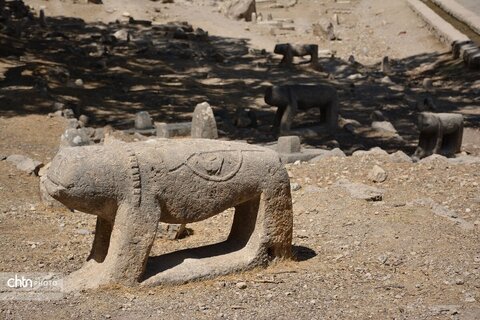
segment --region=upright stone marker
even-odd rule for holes
[[[139,111],[141,112],[136,113],[135,122],[135,129],[140,130],[145,130],[154,129],[152,119],[148,112],[144,111]]]
[[[192,138],[196,138],[217,139],[218,135],[217,127],[213,112],[211,106],[207,102],[203,102],[196,106],[193,114],[191,136]]]

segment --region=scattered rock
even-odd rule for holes
[[[374,147],[367,151],[363,150],[358,150],[352,153],[352,156],[357,156],[374,155],[379,155],[388,156],[388,154],[386,151],[379,147]]]
[[[86,127],[89,123],[90,120],[88,116],[81,114],[83,115],[80,115],[78,120],[79,122],[80,127]]]
[[[432,91],[433,87],[433,83],[432,79],[428,78],[424,78],[422,83],[425,90],[430,91]]]
[[[54,112],[59,111],[63,111],[65,108],[65,104],[63,103],[58,102],[54,102],[52,108]]]
[[[75,83],[75,85],[79,87],[83,87],[84,85],[84,83],[82,79],[76,79],[74,83]]]
[[[93,143],[90,138],[93,132],[94,134],[94,128],[79,128],[77,129],[67,129],[62,135],[60,141],[60,147],[73,147],[89,145]]]
[[[68,119],[73,119],[75,118],[75,114],[73,110],[71,109],[64,109],[62,112],[62,116]]]
[[[431,163],[439,161],[444,162],[448,161],[448,158],[442,155],[437,154],[433,154],[420,160],[419,163]]]
[[[361,123],[356,120],[352,119],[348,119],[340,117],[339,118],[339,126],[344,129],[348,131],[348,132],[355,133],[356,129],[360,127],[361,127]]]
[[[395,134],[398,134],[397,131],[391,122],[387,121],[373,121],[371,125],[372,129],[373,129],[377,131],[383,131]]]
[[[389,85],[393,85],[394,83],[390,78],[389,76],[387,76],[383,77],[381,80],[380,78],[380,83]]]
[[[76,233],[82,235],[88,235],[92,234],[92,231],[85,229],[76,229]]]
[[[196,106],[193,114],[191,134],[192,138],[196,138],[217,139],[218,135],[217,127],[215,119],[212,108],[207,102],[203,102]]]
[[[17,167],[17,169],[21,170],[29,174],[33,174],[38,175],[38,172],[40,168],[44,165],[42,162],[34,160],[28,157],[21,155],[14,154],[7,157],[6,160],[7,161],[13,164]]]
[[[301,189],[301,186],[297,183],[293,182],[295,183],[291,183],[290,185],[291,191],[297,191]]]
[[[339,179],[335,184],[335,186],[339,187],[345,190],[352,197],[356,199],[360,199],[370,201],[382,201],[384,192],[382,189],[377,188],[369,186],[364,184],[358,183],[353,183],[346,179]]]
[[[246,289],[247,287],[247,283],[245,282],[238,282],[237,284],[236,282],[236,287],[239,289]]]
[[[338,148],[333,148],[335,149],[331,150],[330,151],[323,154],[317,156],[309,161],[309,162],[314,163],[319,162],[325,159],[327,159],[333,157],[337,157],[341,158],[342,157],[346,157],[346,155],[342,150]]]
[[[130,40],[130,36],[128,30],[124,29],[119,29],[121,30],[117,30],[113,35],[113,37],[119,41],[123,41],[127,42]]]
[[[382,112],[380,110],[376,110],[371,113],[370,118],[373,121],[386,121],[386,119]]]
[[[390,160],[391,162],[400,163],[412,163],[413,161],[408,155],[403,152],[403,151],[400,150],[396,152],[389,155]]]
[[[69,119],[67,120],[67,124],[66,128],[69,129],[76,129],[80,127],[80,124],[78,120],[74,118],[73,119]]]
[[[369,179],[374,182],[379,183],[384,182],[387,178],[388,174],[387,173],[384,169],[377,165],[374,165],[374,166],[368,175],[368,179]]]

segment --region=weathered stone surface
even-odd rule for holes
[[[79,122],[80,127],[85,127],[89,124],[90,120],[88,116],[81,114],[83,115],[80,115],[78,120]]]
[[[416,161],[434,154],[439,154],[450,157],[461,151],[461,147],[463,135],[463,117],[461,114],[445,113],[439,113],[421,112],[418,117],[418,127],[420,134],[418,146],[412,158]]]
[[[352,153],[352,156],[359,156],[372,155],[387,156],[388,154],[387,152],[379,147],[374,147],[367,151],[363,150],[358,150]]]
[[[67,120],[67,124],[66,128],[69,129],[76,129],[80,127],[79,121],[77,119],[73,118],[74,119],[69,119]]]
[[[274,258],[287,258],[291,256],[291,249],[293,216],[289,177],[276,152],[266,148],[240,143],[201,139],[176,140],[166,139],[153,139],[145,142],[125,143],[112,140],[110,144],[61,149],[54,159],[43,182],[48,193],[69,208],[98,216],[95,237],[89,259],[83,267],[66,278],[64,282],[67,291],[94,288],[106,284],[121,283],[127,285],[157,285],[163,283],[182,283],[195,279],[208,278],[261,265]],[[230,235],[226,241],[219,244],[176,252],[158,257],[151,257],[147,261],[159,222],[182,224],[200,221],[222,212],[231,207],[235,207],[235,214]]]
[[[373,165],[375,166],[370,171],[368,174],[368,179],[369,179],[374,182],[380,183],[385,181],[387,178],[387,173],[384,169],[377,165]]]
[[[281,153],[285,153],[287,154],[299,152],[301,151],[301,147],[300,138],[297,136],[281,136],[283,137],[279,137],[277,147],[277,152]]]
[[[92,142],[90,138],[92,131],[86,128],[72,129],[72,128],[66,130],[62,135],[60,141],[60,147],[71,147],[84,146],[92,144]]]
[[[329,153],[329,151],[321,149],[315,149],[311,148],[313,149],[302,149],[301,152],[289,153],[279,153],[280,158],[282,163],[286,164],[289,163],[293,163],[298,161],[302,161],[304,162],[309,161],[312,159],[321,155]]]
[[[39,188],[40,194],[40,198],[43,204],[48,207],[53,208],[65,208],[65,206],[61,203],[50,196],[44,185],[44,181],[46,178],[45,174],[44,176],[43,174],[40,179]]]
[[[192,138],[218,139],[218,134],[217,127],[215,119],[212,108],[207,102],[203,102],[196,106],[193,114],[191,134]]]
[[[255,0],[230,0],[226,7],[226,15],[231,18],[238,20],[242,20],[251,21],[252,13],[256,13],[256,4]]]
[[[71,119],[75,118],[75,114],[73,110],[71,109],[64,109],[62,112],[63,117],[68,118],[66,119]]]
[[[433,154],[429,156],[421,159],[419,162],[420,163],[430,163],[439,161],[443,162],[447,162],[448,160],[448,158],[444,156],[437,154]]]
[[[397,134],[397,131],[391,122],[387,121],[373,121],[371,125],[372,128],[377,131],[383,131],[395,134]]]
[[[169,123],[159,122],[155,123],[157,137],[169,138],[182,136],[184,137],[191,136],[192,128],[192,122]]]
[[[152,119],[150,115],[147,111],[141,111],[136,113],[135,118],[135,129],[138,130],[148,130],[153,129],[153,123]]]
[[[345,153],[340,149],[339,148],[335,148],[330,151],[323,154],[319,155],[314,158],[313,158],[308,162],[314,163],[319,162],[325,159],[327,159],[333,157],[346,157]]]
[[[396,152],[389,155],[390,161],[397,163],[412,163],[413,161],[409,156],[402,151],[398,150],[400,151],[396,151]]]
[[[359,199],[370,201],[382,201],[384,192],[382,189],[377,188],[369,186],[364,184],[358,183],[353,183],[346,179],[339,179],[335,184],[335,186],[339,187],[345,190],[350,196],[354,198]]]
[[[43,163],[39,161],[31,159],[31,158],[21,155],[14,154],[7,157],[6,160],[7,161],[11,163],[17,167],[17,169],[21,170],[29,174],[33,174],[38,175],[39,168],[40,169],[43,165]]]

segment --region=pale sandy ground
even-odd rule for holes
[[[223,2],[206,0],[192,1],[176,0],[174,4],[163,4],[146,0],[133,1],[119,0],[105,0],[102,6],[55,0],[45,1],[25,1],[36,9],[45,6],[46,15],[77,16],[88,21],[100,21],[107,22],[125,19],[123,14],[128,13],[136,19],[148,19],[160,23],[171,21],[187,21],[196,27],[200,27],[214,35],[249,39],[251,47],[272,51],[275,43],[285,42],[320,43],[320,48],[336,50],[339,56],[346,59],[351,53],[361,63],[376,63],[384,56],[399,59],[426,52],[444,51],[448,48],[438,42],[425,27],[425,23],[408,8],[404,0],[391,1],[373,0],[365,1],[353,0],[346,4],[333,1],[300,0],[296,6],[286,9],[270,9],[271,2],[260,3],[257,10],[265,17],[270,13],[274,19],[294,19],[295,31],[286,31],[278,35],[271,35],[270,26],[230,20],[219,12]],[[313,35],[311,29],[312,24],[332,20],[336,11],[341,25],[335,26],[342,41],[328,42]]]

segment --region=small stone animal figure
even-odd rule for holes
[[[266,89],[264,100],[269,105],[278,107],[275,117],[273,128],[282,135],[286,134],[290,131],[293,119],[298,110],[305,110],[311,108],[320,108],[320,123],[326,123],[332,131],[338,127],[338,116],[339,108],[337,91],[333,86],[327,85],[282,85],[280,86],[273,86]]]
[[[283,59],[281,60],[280,65],[290,66],[293,62],[294,56],[301,57],[305,56],[309,54],[311,58],[310,62],[313,66],[318,64],[318,45],[312,44],[305,45],[284,43],[286,44],[277,44],[274,49],[274,53],[283,55]]]
[[[53,160],[46,176],[42,181],[47,193],[67,207],[97,216],[95,236],[90,255],[85,265],[65,279],[66,290],[71,291],[119,283],[127,285],[155,285],[165,283],[180,283],[195,279],[206,278],[263,265],[273,258],[289,258],[291,254],[292,228],[292,205],[288,175],[275,151],[247,144],[203,139],[181,140],[157,139],[142,142],[126,143],[115,141],[103,146],[91,146],[61,149]],[[176,252],[156,258],[151,258],[147,270],[147,262],[159,222],[182,224],[200,221],[218,214],[231,207],[236,208],[231,231],[226,241],[219,244]]]
[[[433,154],[440,154],[446,156],[452,156],[456,153],[460,152],[461,148],[463,133],[463,116],[459,114],[447,113],[439,113],[421,112],[418,117],[418,128],[420,132],[419,143],[417,148],[412,158],[415,161],[424,158]]]

